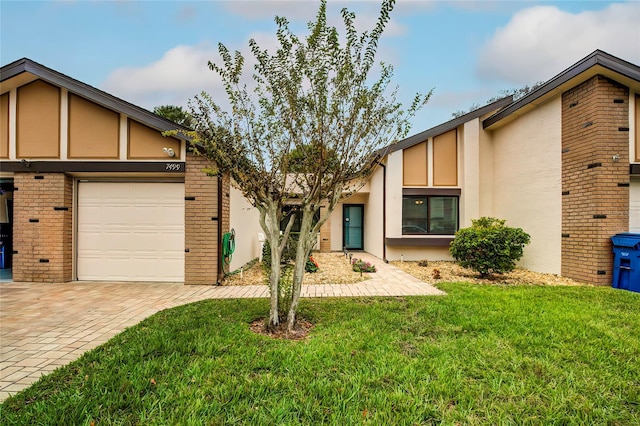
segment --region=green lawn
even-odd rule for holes
[[[452,424],[640,424],[640,294],[606,288],[521,286],[517,287],[450,284],[439,286],[450,294],[443,297],[378,298],[303,300],[302,315],[317,325],[305,341],[279,341],[251,333],[247,323],[266,314],[268,300],[233,300],[205,301],[160,312],[4,402],[0,414],[1,424],[50,425],[92,424],[249,424],[253,425],[296,424],[373,424],[377,425]]]

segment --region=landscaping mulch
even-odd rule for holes
[[[302,340],[309,336],[308,335],[313,327],[313,324],[303,318],[297,318],[296,324],[294,330],[290,331],[287,328],[286,320],[281,323],[279,327],[275,328],[270,328],[266,326],[267,322],[265,318],[261,318],[253,321],[250,325],[250,329],[255,333],[264,335],[275,339],[298,340]]]
[[[348,259],[341,253],[313,253],[312,256],[317,262],[319,266],[318,271],[313,273],[306,273],[303,281],[303,285],[325,284],[351,284],[363,281],[369,279],[369,277],[353,271]],[[256,285],[266,284],[268,280],[261,263],[256,263],[246,270],[243,270],[242,274],[237,273],[226,277],[223,282],[223,285],[228,286]]]
[[[456,263],[452,261],[407,261],[402,262],[398,261],[392,261],[391,264],[419,279],[427,283],[432,284],[443,282],[465,282],[479,284],[510,284],[512,285],[519,284],[561,286],[572,286],[589,285],[567,278],[553,274],[540,273],[521,268],[517,268],[511,272],[503,274],[497,274],[489,278],[479,278],[478,273],[470,269],[461,267]],[[425,262],[427,266],[420,266]]]

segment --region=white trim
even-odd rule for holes
[[[16,160],[17,156],[17,92],[17,88],[12,88],[9,93],[9,154],[9,160]]]
[[[61,88],[60,93],[60,143],[60,160],[67,160],[68,158],[69,125],[69,117],[68,98],[69,100],[68,92],[65,88]]]
[[[427,141],[427,187],[432,187],[434,180],[434,176],[433,141],[433,137],[429,137]]]
[[[119,148],[119,160],[127,160],[128,144],[128,116],[122,113],[121,112],[120,117]]]

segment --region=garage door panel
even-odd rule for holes
[[[184,281],[184,185],[179,183],[98,182],[81,182],[78,191],[78,269],[78,280],[157,281]]]

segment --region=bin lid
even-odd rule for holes
[[[633,248],[640,244],[640,234],[630,233],[621,233],[613,236],[611,238],[613,245],[617,247],[628,247]]]

